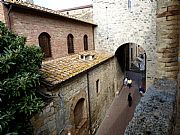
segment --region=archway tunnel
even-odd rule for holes
[[[140,84],[142,86],[145,88],[146,88],[146,55],[145,51],[141,46],[134,43],[126,43],[122,45],[116,50],[115,55],[117,59],[119,65],[124,75],[127,75],[134,79],[138,85],[139,88]]]

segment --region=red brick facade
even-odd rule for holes
[[[21,7],[13,6],[11,10],[10,11],[11,29],[15,32],[26,37],[27,37],[27,44],[32,45],[32,44],[37,45],[39,45],[38,36],[43,32],[45,32],[49,34],[51,38],[50,39],[51,50],[52,58],[57,58],[65,56],[69,55],[68,54],[67,38],[68,34],[72,34],[74,38],[74,53],[78,53],[79,52],[84,51],[84,35],[88,35],[88,50],[92,50],[94,49],[93,36],[93,24],[88,24],[90,23],[83,22],[66,17],[55,15],[51,14],[53,13],[42,12],[34,9]]]

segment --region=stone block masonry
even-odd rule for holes
[[[145,1],[139,0],[131,0],[131,5],[128,9],[128,0],[94,0],[93,3],[93,18],[94,22],[99,26],[95,28],[95,46],[97,50],[105,50],[110,52],[115,53],[118,48],[122,45],[126,43],[133,43],[137,45],[140,45],[145,51],[147,56],[147,60],[146,62],[147,64],[146,69],[147,73],[146,74],[147,86],[151,84],[156,76],[156,43],[157,45],[156,38],[156,13],[157,1],[143,0]]]
[[[156,47],[157,51],[158,75],[159,78],[166,77],[170,79],[175,79],[175,81],[178,77],[179,67],[178,63],[179,51],[179,41],[180,35],[179,37],[180,31],[180,24],[179,26],[180,18],[180,2],[176,1],[167,1],[164,3],[160,3],[158,4],[157,19],[157,49]]]
[[[118,66],[116,60],[117,59],[113,57],[87,71],[80,74],[75,77],[68,80],[63,83],[61,83],[56,87],[50,91],[44,90],[50,96],[52,100],[45,106],[40,114],[36,114],[31,120],[34,127],[34,135],[64,135],[70,131],[73,135],[75,132],[79,135],[86,135],[90,132],[95,133],[105,116],[107,109],[111,104],[115,96],[115,92],[117,92],[122,86],[123,78],[121,78],[123,75]],[[84,119],[77,126],[78,120],[82,119],[78,117],[81,113]],[[78,105],[82,105],[81,108],[77,109]],[[75,113],[75,110],[78,110],[78,113]],[[78,104],[83,100],[82,104]]]

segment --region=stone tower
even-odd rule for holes
[[[180,47],[179,43],[180,39],[180,13],[180,1],[178,0],[160,0],[158,1],[157,16],[157,61],[158,67],[157,74],[158,72],[158,77],[161,78],[165,77],[171,79],[178,79],[179,70],[180,63],[179,65],[180,59]]]

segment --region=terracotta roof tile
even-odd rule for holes
[[[41,70],[45,75],[45,81],[53,85],[60,83],[87,70],[91,68],[112,57],[113,55],[110,54],[105,52],[101,52],[90,51],[86,52],[81,52],[80,54],[76,54],[61,58],[55,59],[56,60],[45,61],[42,63],[42,67]],[[90,55],[94,55],[94,59],[90,60],[84,60],[79,58],[79,55],[86,55],[86,56]]]

